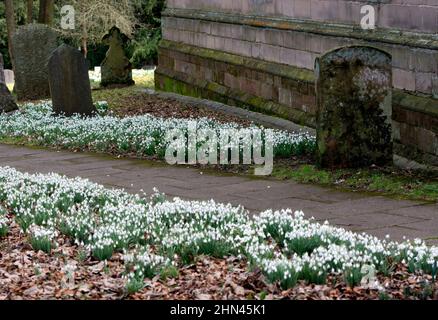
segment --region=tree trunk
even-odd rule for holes
[[[33,22],[33,0],[27,0],[27,23],[29,24]]]
[[[88,52],[88,47],[87,40],[88,39],[84,38],[82,40],[82,52],[85,58],[87,58]]]
[[[81,43],[82,48],[82,52],[85,58],[87,58],[88,52],[88,37],[87,24],[85,20],[82,26],[82,45]]]
[[[8,42],[8,46],[11,63],[13,67],[14,70],[15,67],[15,63],[13,53],[13,45],[12,38],[16,28],[15,16],[14,9],[13,0],[5,0],[5,4],[6,22],[7,26]]]
[[[40,0],[39,15],[39,17],[38,22],[44,24],[51,25],[53,24],[54,14],[54,0]]]

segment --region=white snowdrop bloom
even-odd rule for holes
[[[121,153],[133,152],[142,156],[147,155],[163,155],[168,144],[165,138],[168,131],[175,129],[179,130],[186,135],[193,119],[162,118],[146,115],[122,118],[111,116],[99,116],[84,118],[78,116],[70,117],[57,116],[53,114],[50,101],[38,105],[32,104],[25,105],[22,112],[17,112],[10,115],[0,115],[0,134],[5,136],[20,137],[28,137],[42,144],[60,146],[67,148],[86,148],[98,151],[105,151],[109,150]],[[274,130],[274,153],[288,156],[301,149],[313,150],[315,146],[315,138],[306,133],[291,133],[278,130]],[[222,130],[236,130],[243,138],[239,143],[240,149],[243,150],[243,144],[252,142],[252,135],[260,130],[264,133],[264,128],[255,126],[248,128],[244,128],[235,123],[228,123],[224,124],[208,118],[202,118],[196,120],[197,130],[208,129],[217,132],[218,136]],[[98,105],[98,109],[102,109],[105,103],[101,101]]]
[[[205,254],[221,257],[232,255],[248,260],[249,264],[260,269],[271,281],[284,281],[290,285],[299,277],[324,277],[328,274],[339,274],[352,269],[360,270],[365,265],[384,269],[388,261],[398,261],[416,270],[431,269],[438,259],[438,247],[428,247],[422,240],[406,241],[401,243],[385,241],[366,234],[357,234],[344,229],[306,219],[303,212],[290,210],[275,211],[267,210],[252,218],[244,209],[210,201],[185,201],[178,198],[168,202],[158,190],[149,198],[129,194],[121,190],[110,190],[84,179],[69,179],[55,174],[33,175],[19,172],[13,169],[0,167],[0,198],[2,203],[8,207],[22,229],[35,237],[42,237],[55,241],[60,232],[71,238],[79,245],[106,258],[114,251],[124,251],[124,260],[129,277],[151,276],[170,266],[178,266],[185,261],[198,255]],[[0,227],[9,223],[4,212],[0,217]]]
[[[0,231],[3,228],[7,228],[9,224],[9,219],[4,215],[0,214]]]
[[[29,234],[35,239],[44,239],[53,240],[58,236],[58,232],[56,230],[43,227],[36,225],[31,225],[29,229]]]

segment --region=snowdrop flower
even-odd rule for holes
[[[22,173],[7,167],[0,167],[0,195],[4,204],[11,209],[22,229],[34,237],[56,242],[57,237],[61,234],[69,237],[81,246],[107,259],[115,251],[124,252],[124,262],[130,278],[149,277],[159,273],[165,268],[181,265],[187,259],[204,254],[222,257],[233,255],[248,261],[250,265],[257,267],[271,280],[293,285],[298,277],[309,277],[309,281],[318,277],[324,278],[327,274],[340,274],[353,269],[360,270],[365,265],[379,269],[384,267],[389,260],[398,261],[417,270],[432,268],[438,259],[438,247],[428,247],[422,240],[407,241],[400,243],[384,240],[365,234],[358,234],[326,223],[322,224],[306,219],[303,211],[283,210],[279,211],[267,210],[252,218],[243,208],[209,201],[185,201],[179,198],[169,201],[157,191],[148,199],[119,190],[110,190],[84,179],[71,179],[55,174],[33,174]],[[4,213],[0,217],[0,226],[10,224]]]
[[[159,155],[163,156],[168,144],[165,138],[167,132],[176,129],[186,134],[194,119],[161,118],[150,115],[144,115],[122,118],[106,115],[99,115],[85,118],[78,116],[68,117],[58,116],[53,113],[51,102],[47,101],[39,104],[30,103],[23,106],[23,111],[7,115],[0,115],[0,135],[15,137],[26,137],[44,145],[58,146],[66,148],[85,148],[96,151],[106,151],[110,150],[122,154],[133,152],[141,156]],[[301,152],[300,150],[314,150],[316,143],[315,138],[306,132],[294,133],[278,130],[274,130],[274,151],[276,155],[289,156]],[[251,136],[260,130],[264,131],[263,127],[253,126],[245,129],[236,123],[221,123],[209,118],[197,119],[197,129],[202,130],[206,129],[214,131],[219,135],[222,130],[236,130],[245,138],[238,145],[242,151],[244,142],[252,142]],[[101,114],[108,109],[105,101],[99,101],[96,105]]]

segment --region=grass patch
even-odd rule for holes
[[[139,91],[146,88],[154,88],[154,72],[151,71],[144,74],[135,74],[134,72],[133,78],[136,85],[127,87],[102,89],[100,87],[100,82],[94,80],[90,80],[91,87],[93,91],[92,92],[93,101],[107,101],[111,109],[115,109],[126,106],[129,102],[129,100],[137,96],[141,96],[143,94]],[[7,86],[11,93],[12,91],[13,93],[14,83],[10,83]]]
[[[134,99],[139,96],[143,94],[140,90],[145,88],[138,85],[126,87],[121,88],[105,89],[93,90],[92,93],[93,101],[97,102],[98,101],[107,101],[110,109],[115,110],[124,107],[128,104],[130,99]]]
[[[151,72],[136,75],[134,72],[133,77],[133,78],[137,86],[145,87],[150,88],[154,88],[155,84],[154,72],[151,71]]]
[[[100,83],[96,81],[91,81],[92,88],[94,89],[92,93],[93,101],[107,101],[109,105],[110,109],[116,109],[128,106],[130,100],[142,95],[141,90],[147,88],[154,88],[154,72],[150,72],[138,75],[134,74],[133,79],[136,85],[127,87],[102,89],[100,87]]]
[[[291,168],[284,165],[279,166],[275,166],[273,171],[272,176],[277,178],[287,180],[291,179],[303,183],[314,183],[327,185],[331,183],[331,176],[329,172],[318,170],[315,166],[311,165],[302,165],[295,168]]]
[[[27,139],[23,137],[17,137],[7,136],[3,136],[5,137],[0,137],[0,141],[2,144],[15,145],[24,145],[29,146],[27,143]]]
[[[308,183],[317,184],[325,186],[333,186],[354,191],[373,192],[406,199],[417,200],[436,201],[438,198],[438,173],[417,171],[415,172],[405,171],[395,168],[357,169],[328,170],[320,169],[313,165],[302,165],[295,167],[291,167],[284,165],[274,166],[273,177],[284,180],[293,180],[302,183]]]

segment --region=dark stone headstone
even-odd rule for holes
[[[393,162],[392,117],[392,59],[389,54],[376,48],[360,46],[342,48],[332,51],[317,59],[315,69],[317,81],[317,99],[318,105],[317,124],[318,161],[320,166],[331,168],[354,168],[375,165],[385,165]]]
[[[87,115],[91,115],[96,112],[95,108],[92,101],[91,88],[88,72],[88,67],[87,62],[81,52],[74,48],[66,45],[62,45],[53,52],[49,60],[49,81],[54,113],[70,116],[74,114]]]
[[[54,30],[45,25],[39,24],[29,24],[18,29],[13,37],[13,50],[15,62],[15,84],[14,91],[16,92],[18,100],[32,100],[45,99],[50,97],[50,93],[48,81],[48,74],[47,63],[51,53],[56,49],[58,36]]]
[[[127,86],[135,84],[132,78],[132,66],[128,58],[126,57],[124,48],[127,38],[117,27],[113,27],[107,35],[103,38],[103,42],[109,46],[109,49],[106,54],[106,57],[102,63],[101,68],[101,86],[106,87],[106,86],[123,85]]]
[[[3,69],[3,58],[1,54],[0,55],[0,113],[9,112],[13,111],[18,109],[18,108],[9,90],[6,85]]]

